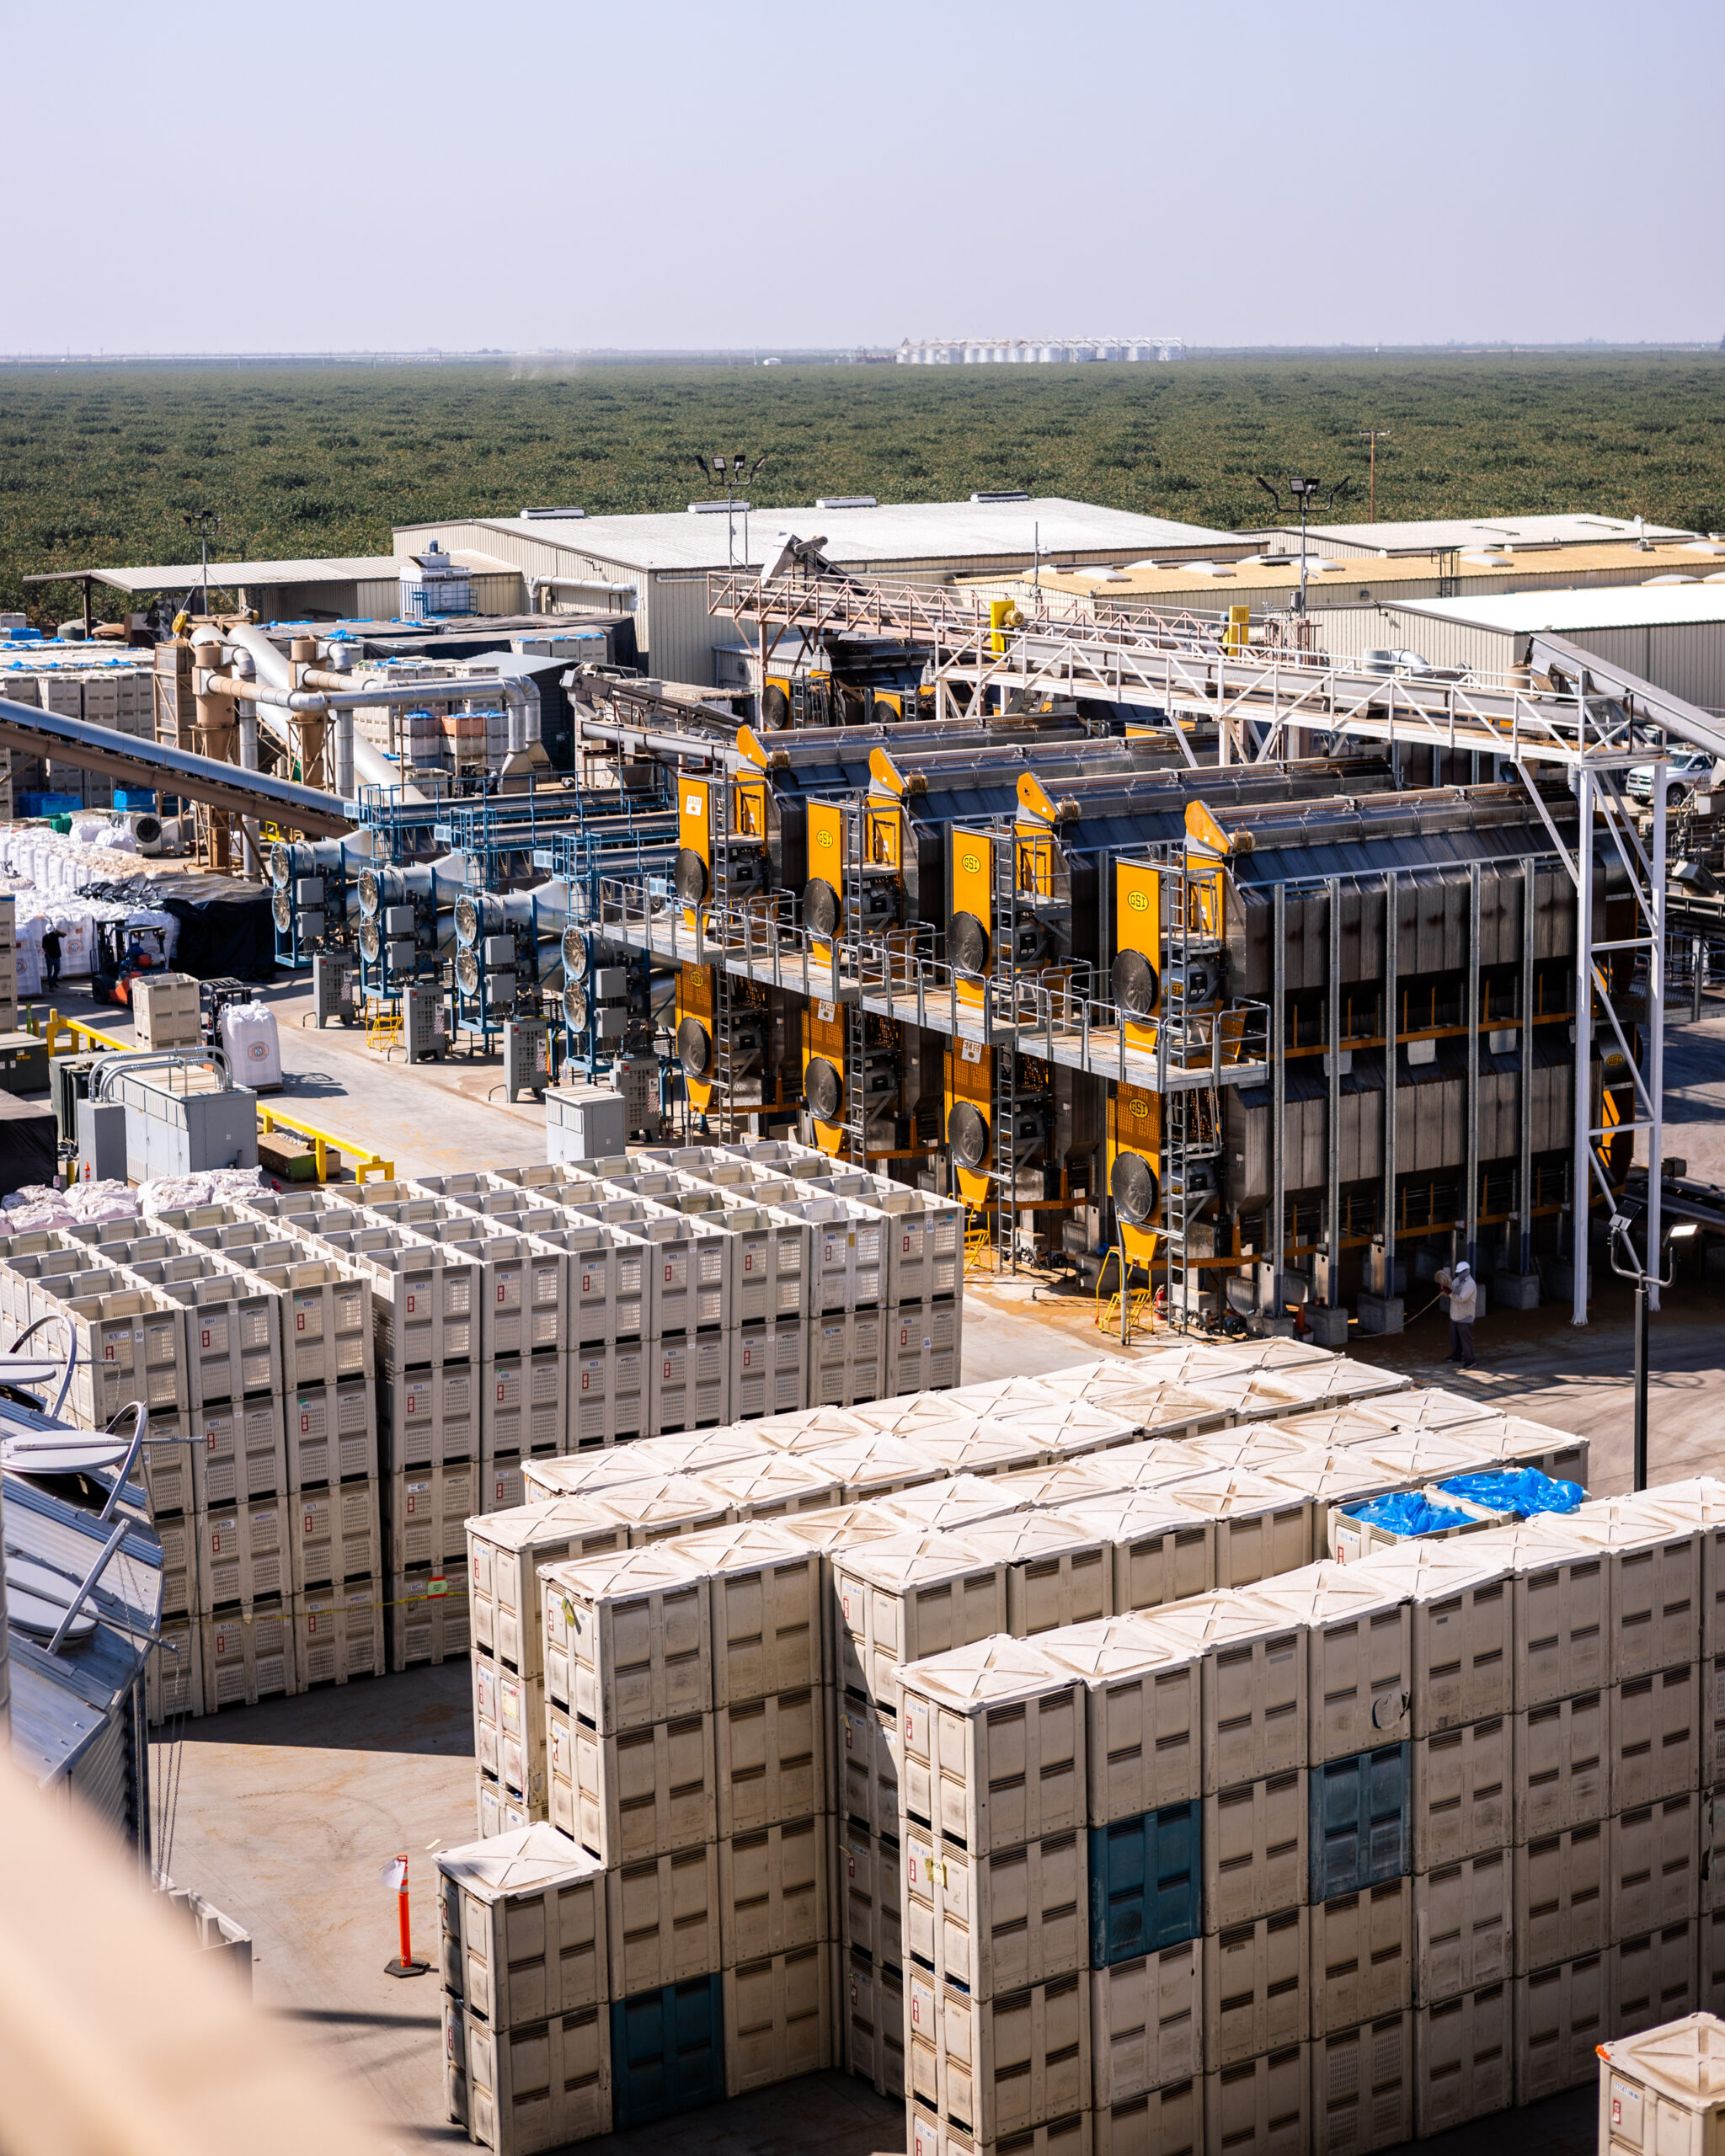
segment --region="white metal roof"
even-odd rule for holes
[[[846,510],[805,508],[753,509],[747,520],[749,551],[756,566],[781,533],[825,539],[827,556],[839,563],[861,565],[885,562],[1030,558],[1038,542],[1046,558],[1108,552],[1126,560],[1172,547],[1240,545],[1237,535],[1059,497],[1007,503],[917,503]],[[397,529],[394,540],[405,550],[462,522],[643,571],[724,568],[729,560],[726,516],[681,513],[586,518],[565,522],[519,518],[453,519]],[[740,510],[734,519],[734,545],[741,560],[745,522]]]
[[[1391,553],[1489,545],[1535,547],[1579,544],[1644,536],[1653,540],[1688,537],[1689,533],[1634,520],[1584,512],[1530,516],[1311,525],[1307,529],[1307,543],[1331,542],[1367,547]],[[1275,527],[1279,534],[1299,537],[1296,524]]]
[[[398,577],[406,563],[393,554],[388,556],[249,561],[211,561],[208,579],[212,588],[232,589],[393,579]],[[99,583],[133,594],[186,588],[200,584],[205,572],[199,562],[104,568],[89,572]],[[493,557],[458,549],[451,558],[452,565],[483,573],[517,574],[515,565]]]
[[[1725,580],[1691,584],[1633,585],[1545,590],[1457,599],[1423,599],[1396,602],[1391,610],[1399,614],[1425,616],[1512,635],[1725,622]]]

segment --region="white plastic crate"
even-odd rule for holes
[[[386,1365],[379,1373],[377,1386],[382,1458],[387,1472],[440,1466],[453,1460],[478,1460],[482,1449],[481,1390],[488,1372],[484,1364],[460,1361],[403,1371]]]
[[[1206,1941],[1197,1939],[1090,1973],[1092,2062],[1095,2102],[1098,2113],[1200,2074],[1203,2065],[1203,2009]]]
[[[195,1479],[194,1453],[197,1449],[183,1423],[171,1423],[164,1417],[151,1422],[151,1434],[140,1455],[136,1471],[147,1493],[152,1518],[194,1513],[198,1509]],[[238,1488],[225,1494],[237,1496]]]
[[[1698,1994],[1701,2010],[1717,2015],[1725,2004],[1725,1910],[1715,1908],[1703,1913],[1698,1919]]]
[[[808,1311],[811,1230],[809,1224],[772,1207],[724,1203],[708,1216],[734,1240],[732,1324],[739,1325],[777,1318],[801,1319]]]
[[[732,1289],[734,1245],[720,1227],[697,1216],[638,1217],[621,1223],[647,1245],[648,1299],[643,1323],[643,1338],[656,1338],[708,1328],[728,1329],[733,1323]]]
[[[1633,1501],[1683,1527],[1694,1527],[1701,1545],[1701,1653],[1708,1657],[1725,1650],[1725,1481],[1704,1476],[1654,1486]]]
[[[1030,1642],[994,1636],[902,1667],[900,1720],[902,1805],[907,1816],[957,1841],[977,1856],[1081,1828],[1087,1821],[1085,1691],[1078,1674],[1047,1659]]]
[[[437,1854],[445,1986],[459,1993],[469,2009],[494,2026],[508,2029],[602,2003],[608,1997],[608,1952],[603,1870],[596,1860],[543,1822]]]
[[[963,1302],[956,1298],[943,1301],[893,1302],[885,1310],[884,1393],[889,1396],[918,1390],[953,1387],[961,1373]]]
[[[943,1436],[921,1432],[889,1433],[865,1428],[849,1437],[835,1437],[820,1444],[798,1447],[800,1451],[834,1474],[847,1502],[885,1496],[924,1484],[969,1474],[985,1476],[1008,1467],[1030,1467],[1039,1464],[1031,1448],[1017,1439],[1003,1439],[979,1425],[967,1422],[963,1440],[955,1439],[950,1429]],[[850,1412],[859,1415],[868,1411],[861,1407]]]
[[[1413,1867],[1425,1871],[1509,1845],[1514,1838],[1514,1717],[1502,1716],[1413,1741],[1410,1828]]]
[[[1492,1444],[1496,1463],[1507,1466],[1533,1468],[1556,1479],[1573,1481],[1586,1489],[1589,1478],[1589,1440],[1549,1426],[1508,1415],[1494,1421],[1480,1435]],[[1471,1440],[1475,1434],[1473,1426],[1468,1426],[1466,1434]]]
[[[560,1451],[565,1444],[569,1416],[567,1389],[571,1358],[554,1351],[488,1360],[480,1369],[478,1388],[480,1404],[480,1454],[483,1460]]]
[[[776,1449],[758,1439],[752,1424],[734,1422],[708,1430],[635,1440],[630,1445],[630,1456],[656,1471],[703,1476],[713,1468],[772,1456]]]
[[[1040,1444],[1048,1460],[1074,1460],[1140,1442],[1135,1425],[1129,1419],[1090,1402],[1065,1397],[1030,1379],[1014,1381],[1023,1390],[1006,1396],[985,1412],[984,1420],[1003,1429],[1019,1432]],[[954,1396],[964,1398],[967,1388]]]
[[[1311,2035],[1317,2039],[1406,2010],[1413,2004],[1414,1881],[1407,1875],[1310,1907]]]
[[[1086,1471],[1075,1466],[1054,1469],[1044,1467],[1009,1476],[966,1475],[942,1478],[895,1492],[878,1501],[881,1508],[906,1528],[963,1534],[968,1525],[998,1518],[1004,1514],[1036,1508],[1033,1499],[1051,1477]]]
[[[721,1940],[720,1850],[711,1843],[606,1868],[603,1876],[609,1957],[607,1996],[619,1999],[716,1972],[723,1967]]]
[[[1309,1911],[1295,1908],[1242,1924],[1224,1928],[1205,1941],[1204,2057],[1211,2070],[1226,2068],[1300,2041],[1307,2034],[1310,2015]]]
[[[1620,1939],[1608,1952],[1610,2026],[1616,2036],[1632,2035],[1669,2023],[1696,2011],[1698,1979],[1698,1923],[1692,1917],[1632,1939]]]
[[[1007,1630],[1023,1639],[1062,1626],[1097,1620],[1114,1614],[1109,1604],[1110,1572],[1101,1540],[1061,1512],[1035,1511],[1007,1514],[966,1528],[964,1536],[973,1549],[1000,1563],[1005,1572]]]
[[[332,1385],[319,1385],[288,1390],[284,1402],[289,1488],[297,1490],[360,1476],[374,1477],[380,1472],[377,1397],[371,1383],[359,1378]]]
[[[1279,1465],[1307,1463],[1327,1449],[1316,1433],[1306,1431],[1298,1419],[1285,1425],[1271,1422],[1250,1423],[1191,1434],[1172,1433],[1199,1468],[1241,1469],[1252,1473],[1271,1474]]]
[[[236,1504],[197,1517],[197,1576],[200,1608],[211,1611],[232,1604],[248,1607],[256,1600],[286,1595],[291,1585],[286,1499],[274,1496]],[[374,1540],[366,1572],[377,1570]]]
[[[77,1363],[67,1403],[71,1417],[86,1428],[105,1428],[125,1406],[137,1403],[171,1416],[183,1416],[189,1406],[183,1317],[179,1305],[147,1288],[124,1288],[104,1293],[71,1297],[61,1305],[76,1337]]]
[[[284,1265],[265,1267],[255,1275],[285,1299],[282,1314],[284,1369],[286,1385],[294,1388],[317,1384],[332,1385],[346,1377],[373,1378],[375,1369],[371,1279],[332,1258],[306,1258]]]
[[[951,1982],[941,1983],[914,1966],[906,1970],[908,2076],[911,2092],[980,2142],[992,2142],[1090,2107],[1089,1977],[1076,1974],[985,2003],[973,2000]]]
[[[1725,2084],[1719,2069],[1725,2057],[1725,2035],[1710,2009],[1638,2038],[1614,2041],[1599,2048],[1599,2148],[1602,2156],[1653,2148],[1674,2156],[1707,2156],[1717,2145],[1722,2095]]]
[[[1081,1833],[1033,1838],[1024,1846],[980,1854],[907,1824],[903,1843],[905,1943],[913,1958],[932,1965],[938,1979],[957,1982],[975,1999],[982,2002],[1088,1969],[1087,1867]]]
[[[292,1597],[292,1619],[295,1643],[296,1689],[302,1693],[323,1683],[344,1684],[355,1678],[385,1673],[383,1583],[380,1575],[296,1593]]]
[[[1311,2140],[1309,2044],[1301,2042],[1236,2065],[1207,2072],[1204,2077],[1204,2148],[1220,2150],[1249,2146],[1256,2156],[1305,2156]]]
[[[384,1570],[377,1482],[368,1478],[298,1492],[282,1501],[291,1540],[294,1593],[344,1580],[373,1575]],[[457,1561],[463,1556],[460,1513],[457,1515],[454,1538]]]
[[[1514,1840],[1526,1841],[1604,1817],[1611,1809],[1615,1732],[1614,1694],[1602,1689],[1515,1716],[1513,1741]]]
[[[1200,1660],[1203,1722],[1203,1787],[1206,1794],[1306,1765],[1309,1728],[1307,1654],[1299,1628],[1251,1595],[1217,1592],[1162,1608],[1133,1620],[1158,1638],[1167,1639]]]
[[[606,1504],[628,1528],[631,1546],[639,1548],[694,1531],[723,1526],[729,1523],[729,1509],[723,1497],[698,1477],[660,1474],[622,1481],[602,1489]],[[526,1480],[542,1484],[552,1479],[536,1474],[530,1465]]]
[[[476,1754],[482,1771],[499,1785],[503,1801],[517,1806],[526,1819],[544,1818],[547,1803],[546,1703],[542,1675],[526,1676],[477,1646],[471,1651]]]
[[[710,1608],[703,1567],[676,1549],[662,1545],[541,1568],[547,1689],[552,1702],[568,1706],[601,1735],[628,1732],[708,1710],[713,1695]]]
[[[383,1484],[382,1495],[387,1531],[387,1563],[391,1571],[433,1566],[466,1557],[466,1521],[478,1508],[478,1470],[473,1462],[465,1461],[392,1475]],[[315,1500],[308,1492],[302,1508],[309,1519]]]
[[[578,1455],[530,1458],[522,1464],[527,1503],[563,1496],[601,1496],[636,1483],[662,1481],[665,1471],[636,1457],[633,1445],[586,1449]]]
[[[1398,2147],[1411,2138],[1413,2131],[1414,2025],[1412,2011],[1393,2012],[1362,2025],[1314,2039],[1310,2047],[1311,2080],[1311,2146],[1314,2156],[1369,2156],[1369,2152]]]
[[[649,1382],[649,1428],[654,1434],[723,1425],[729,1417],[730,1336],[722,1331],[662,1337],[651,1342],[647,1348]]]
[[[1061,1500],[1062,1514],[1102,1540],[1109,1576],[1109,1602],[1114,1613],[1150,1612],[1167,1603],[1209,1593],[1215,1588],[1215,1524],[1194,1519],[1188,1509],[1151,1489]],[[1060,1471],[1107,1479],[1106,1460],[1113,1455],[1104,1454]],[[1017,1479],[996,1476],[996,1483]]]
[[[1423,2139],[1510,2105],[1514,2091],[1513,1990],[1509,1981],[1484,1986],[1442,2002],[1415,2009],[1415,2133]]]
[[[1507,1564],[1499,1552],[1480,1550],[1480,1536],[1440,1541],[1413,1540],[1400,1547],[1376,1550],[1362,1568],[1409,1604],[1413,1734],[1418,1738],[1513,1712],[1515,1661],[1513,1599]]]
[[[694,1715],[603,1737],[554,1703],[548,1703],[547,1718],[551,1822],[615,1866],[699,1847],[717,1838],[713,1715]]]
[[[1242,1588],[1303,1566],[1310,1555],[1311,1507],[1308,1498],[1266,1477],[1236,1470],[1213,1470],[1167,1485],[1168,1497],[1194,1516],[1215,1522],[1215,1574],[1218,1588]]]
[[[1307,1649],[1308,1760],[1313,1766],[1360,1753],[1409,1735],[1412,1678],[1408,1609],[1396,1588],[1353,1567],[1326,1561],[1259,1584],[1253,1598],[1303,1628]]]
[[[702,1580],[709,1606],[712,1705],[718,1707],[820,1686],[825,1675],[821,1625],[821,1569],[819,1553],[791,1539],[777,1520],[761,1519],[733,1524],[680,1537],[675,1547]]]
[[[1654,1932],[1696,1915],[1701,1905],[1700,1817],[1707,1801],[1694,1792],[1685,1792],[1654,1804],[1621,1810],[1610,1820],[1609,1832],[1609,1927],[1599,1941]]]
[[[1221,1404],[1188,1388],[1179,1373],[1183,1366],[1178,1349],[1165,1360],[1162,1353],[1135,1359],[1107,1357],[1043,1374],[1040,1381],[1054,1391],[1084,1401],[1134,1425],[1145,1437],[1185,1437],[1225,1427],[1228,1417]]]
[[[841,2010],[845,2022],[841,2063],[846,2073],[871,2083],[879,2095],[901,2101],[905,2095],[903,1970],[853,1951],[844,1963]]]
[[[897,1837],[901,1828],[900,1741],[896,1714],[876,1703],[859,1700],[840,1691],[835,1700],[838,1726],[838,1813],[866,1826],[872,1833]]]
[[[200,1716],[204,1710],[200,1622],[187,1614],[164,1620],[147,1664],[146,1687],[147,1723],[152,1728],[187,1716]]]
[[[830,2068],[833,2062],[833,1953],[823,1945],[725,1969],[723,1980],[726,2093],[729,2097]]]
[[[291,1486],[280,1405],[274,1397],[251,1401],[214,1402],[195,1412],[189,1426],[193,1433],[189,1461],[193,1496],[187,1508],[206,1512],[238,1502],[284,1493]]]
[[[1578,1539],[1596,1545],[1605,1555],[1610,1635],[1607,1681],[1616,1684],[1696,1659],[1701,1651],[1703,1530],[1690,1522],[1680,1523],[1643,1497],[1595,1499],[1566,1517],[1566,1524]]]
[[[1610,1807],[1614,1812],[1645,1806],[1698,1786],[1701,1727],[1703,1712],[1700,1665],[1687,1663],[1616,1686],[1610,1694]]]
[[[570,1342],[569,1261],[567,1253],[531,1235],[491,1232],[483,1240],[479,1284],[483,1315],[478,1352],[489,1361],[500,1356],[564,1351]]]
[[[1087,1800],[1088,1824],[1099,1828],[1167,1806],[1196,1800],[1202,1793],[1202,1713],[1199,1656],[1194,1647],[1140,1627],[1131,1618],[1117,1618],[1052,1634],[1037,1643],[1037,1653],[1050,1664],[1079,1675],[1086,1689]]]
[[[1481,1562],[1501,1563],[1510,1576],[1515,1653],[1515,1703],[1518,1712],[1599,1688],[1608,1683],[1610,1623],[1605,1566],[1600,1551],[1574,1536],[1558,1515],[1543,1516],[1466,1537],[1471,1556]]]
[[[643,1239],[623,1228],[565,1215],[563,1224],[541,1238],[568,1256],[569,1309],[568,1340],[571,1347],[640,1338],[644,1331],[644,1310],[650,1289],[646,1278],[647,1246]]]
[[[956,1295],[962,1291],[964,1208],[958,1201],[906,1187],[884,1190],[870,1201],[888,1219],[884,1239],[887,1262],[886,1299],[895,1304]]]
[[[822,1688],[736,1702],[717,1709],[714,1716],[717,1787],[717,1832],[723,1838],[827,1812],[831,1802],[828,1773],[830,1744],[829,1700]]]
[[[887,1313],[878,1307],[813,1315],[809,1321],[809,1395],[811,1402],[844,1407],[879,1399],[885,1390]]]
[[[810,1816],[721,1839],[718,1845],[720,1934],[725,1966],[825,1943],[830,1933],[828,1822],[822,1817]]]
[[[792,1451],[818,1449],[832,1441],[854,1439],[868,1430],[860,1413],[817,1405],[750,1423],[749,1436],[773,1449]]]
[[[1095,2156],[1191,2156],[1204,2145],[1205,2078],[1200,2074],[1154,2088],[1144,2095],[1107,2106],[1099,2105],[1092,2116]]]
[[[903,1524],[884,1504],[846,1500],[819,1513],[788,1516],[778,1524],[798,1545],[819,1555],[820,1564],[820,1603],[821,1615],[823,1671],[828,1682],[833,1681],[838,1668],[836,1635],[838,1604],[833,1571],[834,1553],[891,1538],[903,1531]]]
[[[808,1306],[811,1316],[879,1305],[888,1299],[888,1222],[885,1216],[856,1199],[821,1196],[792,1200],[782,1209],[811,1229]]]
[[[570,1451],[644,1438],[651,1427],[649,1371],[654,1346],[636,1342],[583,1345],[568,1356],[566,1445]]]
[[[1028,1510],[1070,1511],[1074,1505],[1120,1497],[1124,1494],[1107,1472],[1102,1458],[1057,1460],[1049,1464],[990,1476],[969,1476],[954,1479],[973,1492],[986,1492],[994,1503],[996,1514]],[[915,1504],[914,1494],[905,1501]]]
[[[192,1611],[201,1603],[198,1580],[198,1536],[201,1517],[195,1513],[155,1517],[153,1526],[162,1550],[163,1606],[164,1617]]]
[[[494,2030],[472,2014],[466,2016],[470,2138],[495,2150],[497,2156],[521,2156],[610,2132],[612,2116],[610,2041],[606,2009],[595,2005],[511,2030]]]
[[[446,1660],[467,1656],[471,1630],[464,1558],[459,1564],[393,1573],[386,1580],[387,1623],[390,1668],[394,1672],[422,1663],[437,1665]]]
[[[267,1697],[295,1695],[298,1688],[290,1600],[280,1595],[258,1601],[245,1611],[237,1609],[199,1617],[204,1713],[211,1715],[222,1709],[254,1705]]]
[[[729,1358],[729,1396],[730,1413],[737,1418],[760,1417],[798,1410],[806,1403],[809,1394],[809,1332],[806,1321],[798,1315],[744,1322],[726,1336]]]
[[[1503,1848],[1413,1875],[1413,1948],[1412,2003],[1423,2008],[1509,1978],[1514,1972],[1517,1857]]]
[[[830,1509],[841,1501],[840,1486],[805,1456],[765,1451],[754,1458],[705,1470],[700,1479],[727,1502],[731,1518],[737,1522],[778,1520]]]
[[[1301,1905],[1308,1899],[1308,1830],[1306,1771],[1296,1769],[1204,1796],[1203,1813],[1204,1918],[1205,1933],[1213,1933]]]
[[[1517,2104],[1529,2104],[1593,2082],[1598,2076],[1597,2047],[1608,2032],[1610,1953],[1594,1952],[1523,1976],[1515,1983],[1516,2051],[1514,2096]]]
[[[875,1541],[859,1550],[835,1551],[832,1562],[838,1604],[835,1682],[898,1711],[900,1666],[1007,1631],[1005,1567],[955,1536],[911,1532]]]
[[[539,1674],[543,1668],[543,1625],[537,1575],[540,1566],[619,1551],[627,1545],[627,1529],[595,1500],[563,1497],[499,1511],[467,1521],[466,1530],[475,1645],[494,1652],[510,1667],[528,1675]]]
[[[841,1940],[847,1951],[861,1951],[879,1962],[903,1962],[905,1955],[904,1844],[898,1836],[875,1833],[860,1822],[849,1819],[836,1822]],[[933,1963],[932,1941],[925,1959]]]
[[[247,1278],[221,1267],[202,1252],[186,1252],[177,1257],[147,1262],[133,1268],[134,1277],[183,1309],[186,1344],[186,1370],[189,1401],[195,1413],[208,1403],[240,1400],[250,1395],[279,1396],[282,1389],[281,1299],[260,1289]]]

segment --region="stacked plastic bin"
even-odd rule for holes
[[[446,2108],[475,2141],[505,2156],[522,2156],[609,2132],[612,2120],[608,1938],[603,1873],[597,1860],[542,1822],[439,1854],[440,1952]]]

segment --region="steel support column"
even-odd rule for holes
[[[1469,869],[1469,945],[1466,992],[1466,1186],[1463,1219],[1464,1246],[1467,1263],[1477,1272],[1480,1155],[1478,1134],[1481,997],[1480,956],[1482,897],[1480,863],[1474,862]]]
[[[1536,867],[1531,858],[1523,863],[1522,961],[1518,1134],[1518,1178],[1517,1199],[1519,1249],[1519,1269],[1525,1275],[1532,1268],[1531,1238],[1534,1196],[1532,1187],[1532,1100],[1535,935]]]
[[[1328,971],[1327,1019],[1327,1056],[1326,1231],[1327,1283],[1325,1302],[1334,1308],[1339,1301],[1339,1271],[1342,1246],[1340,1145],[1341,1054],[1341,880],[1332,876],[1328,882]]]
[[[1286,1064],[1285,985],[1286,914],[1285,889],[1279,882],[1274,889],[1273,914],[1273,979],[1270,1027],[1271,1145],[1271,1183],[1268,1255],[1273,1269],[1273,1293],[1278,1315],[1282,1309],[1280,1283],[1285,1245],[1285,1092]]]
[[[1571,1227],[1573,1287],[1572,1324],[1583,1327],[1588,1321],[1589,1225],[1592,1198],[1591,1075],[1593,1033],[1593,937],[1594,774],[1584,762],[1576,767],[1576,787],[1579,813],[1576,872],[1577,903]]]
[[[1386,1270],[1384,1288],[1386,1298],[1395,1296],[1396,1195],[1399,1011],[1398,1007],[1399,884],[1396,871],[1387,872],[1385,883],[1384,972],[1386,1006],[1383,1031],[1385,1041],[1385,1107],[1384,1111],[1382,1229]]]

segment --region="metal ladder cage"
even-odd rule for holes
[[[1218,862],[1206,854],[1202,868],[1194,866],[1188,843],[1172,848],[1163,890],[1162,1011],[1156,1031],[1158,1086],[1162,1105],[1162,1248],[1164,1262],[1167,1323],[1182,1331],[1204,1328],[1195,1285],[1203,1276],[1193,1257],[1193,1230],[1218,1198],[1211,1166],[1222,1152],[1220,1088],[1215,1070],[1225,1022],[1220,986],[1222,949]],[[1215,986],[1198,1010],[1190,1002],[1194,982],[1205,966]],[[1206,1075],[1196,1085],[1168,1084],[1169,1075],[1198,1070]]]

